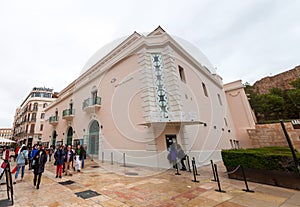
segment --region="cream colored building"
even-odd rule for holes
[[[20,144],[24,144],[32,146],[33,144],[45,142],[43,143],[48,146],[47,139],[42,142],[42,133],[44,129],[44,125],[45,117],[44,109],[52,102],[56,99],[55,94],[52,89],[47,88],[43,87],[34,87],[22,103],[16,110],[14,118],[13,136],[15,141]]]
[[[45,120],[43,135],[43,141],[53,144],[66,144],[70,145],[83,144],[87,149],[87,153],[98,159],[110,160],[112,154],[115,161],[122,161],[123,152],[125,154],[127,163],[164,168],[171,166],[167,160],[168,146],[173,142],[179,143],[186,152],[200,163],[207,163],[211,159],[220,160],[220,149],[236,147],[246,147],[248,136],[245,130],[253,127],[252,117],[248,117],[251,112],[241,82],[237,82],[224,88],[221,77],[217,75],[213,66],[201,52],[190,43],[178,37],[170,35],[160,27],[148,34],[140,34],[135,32],[131,35],[116,40],[97,51],[85,65],[80,76],[59,93],[59,98],[50,104],[45,110]],[[227,103],[240,104],[230,107]]]
[[[13,128],[0,128],[0,137],[7,139],[11,139],[11,141],[13,136],[12,129]]]

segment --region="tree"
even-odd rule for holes
[[[296,89],[300,89],[300,78],[297,78],[297,79],[291,82],[290,81],[290,85],[291,85]]]
[[[300,118],[300,88],[298,89],[292,89],[287,91],[287,96],[289,100],[289,107],[286,107],[290,110],[288,111],[292,111],[290,119],[291,118]]]
[[[282,111],[284,111],[284,98],[277,95],[271,94],[260,94],[262,95],[257,95],[253,100],[253,107],[255,112],[258,117],[261,115],[262,115],[264,120],[269,120],[283,118],[280,116]]]

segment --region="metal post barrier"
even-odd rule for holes
[[[113,152],[111,152],[111,165],[113,165]]]
[[[247,189],[243,189],[243,191],[250,192],[255,192],[253,190],[249,190],[246,178],[244,170],[242,165],[240,165],[240,166],[244,180],[246,188]]]
[[[213,160],[210,160],[213,173],[214,179],[215,180],[211,180],[215,182],[217,181],[216,178],[214,166]]]
[[[283,122],[284,121],[280,121],[280,123],[282,127],[284,134],[288,143],[288,145],[292,154],[293,159],[297,168],[299,173],[300,173],[300,165],[298,161],[297,156],[296,156],[294,148],[290,138],[288,134],[285,126]]]
[[[176,167],[176,171],[175,175],[181,175],[179,172],[178,168],[178,164],[176,162],[175,169]]]
[[[126,167],[125,160],[125,153],[123,153],[123,166]]]
[[[195,165],[195,161],[196,160],[192,159],[192,164],[193,174],[194,180],[191,181],[195,182],[200,182],[198,181],[197,181],[196,174],[196,172],[195,167],[196,169]]]
[[[218,185],[218,189],[216,189],[214,190],[220,192],[225,193],[226,191],[221,190],[221,187],[219,178],[217,169],[217,165],[215,164],[214,163],[215,172],[217,180]]]
[[[102,152],[102,163],[104,163],[104,152]]]
[[[192,172],[191,169],[190,163],[189,156],[186,156],[188,168],[188,172]]]
[[[193,158],[195,169],[195,174],[198,176],[200,176],[200,174],[198,174],[196,164],[195,158],[193,156],[192,160]]]

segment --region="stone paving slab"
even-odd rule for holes
[[[202,175],[197,176],[198,183],[190,181],[194,178],[190,172],[180,172],[182,175],[176,175],[173,169],[167,170],[135,166],[132,166],[128,169],[120,164],[116,163],[112,164],[86,160],[84,169],[80,172],[74,172],[72,176],[64,176],[61,178],[55,178],[55,166],[50,163],[46,164],[46,170],[42,177],[42,182],[39,190],[35,189],[32,182],[33,178],[32,172],[26,169],[24,182],[18,181],[14,188],[14,198],[15,206],[46,206],[51,207],[70,206],[74,207],[79,206],[108,206],[138,207],[143,206],[147,207],[180,206],[188,207],[201,206],[207,207],[211,206],[224,207],[254,207],[252,206],[266,207],[270,206],[291,207],[300,206],[300,191],[255,183],[249,182],[248,184],[250,189],[256,191],[253,193],[242,191],[245,187],[244,181],[228,179],[225,173],[225,167],[220,163],[218,163],[219,173],[222,189],[227,193],[221,193],[214,190],[218,188],[217,183],[212,181],[213,176],[211,170],[211,166],[205,166],[198,168],[198,172]],[[93,197],[85,199],[77,196],[76,193],[89,190],[94,191],[100,194]],[[0,185],[0,198],[6,198],[6,185]],[[75,182],[69,185],[60,185],[59,182],[64,182],[70,180]],[[98,168],[90,167],[92,166],[99,166]]]

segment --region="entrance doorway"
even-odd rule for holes
[[[71,126],[68,130],[67,137],[67,145],[73,146],[72,145],[73,130]]]
[[[170,147],[173,143],[175,143],[177,144],[177,141],[176,134],[167,134],[165,135],[166,139],[166,146],[168,151]]]
[[[52,138],[52,144],[54,148],[56,145],[56,138],[57,136],[56,131],[53,131]]]

